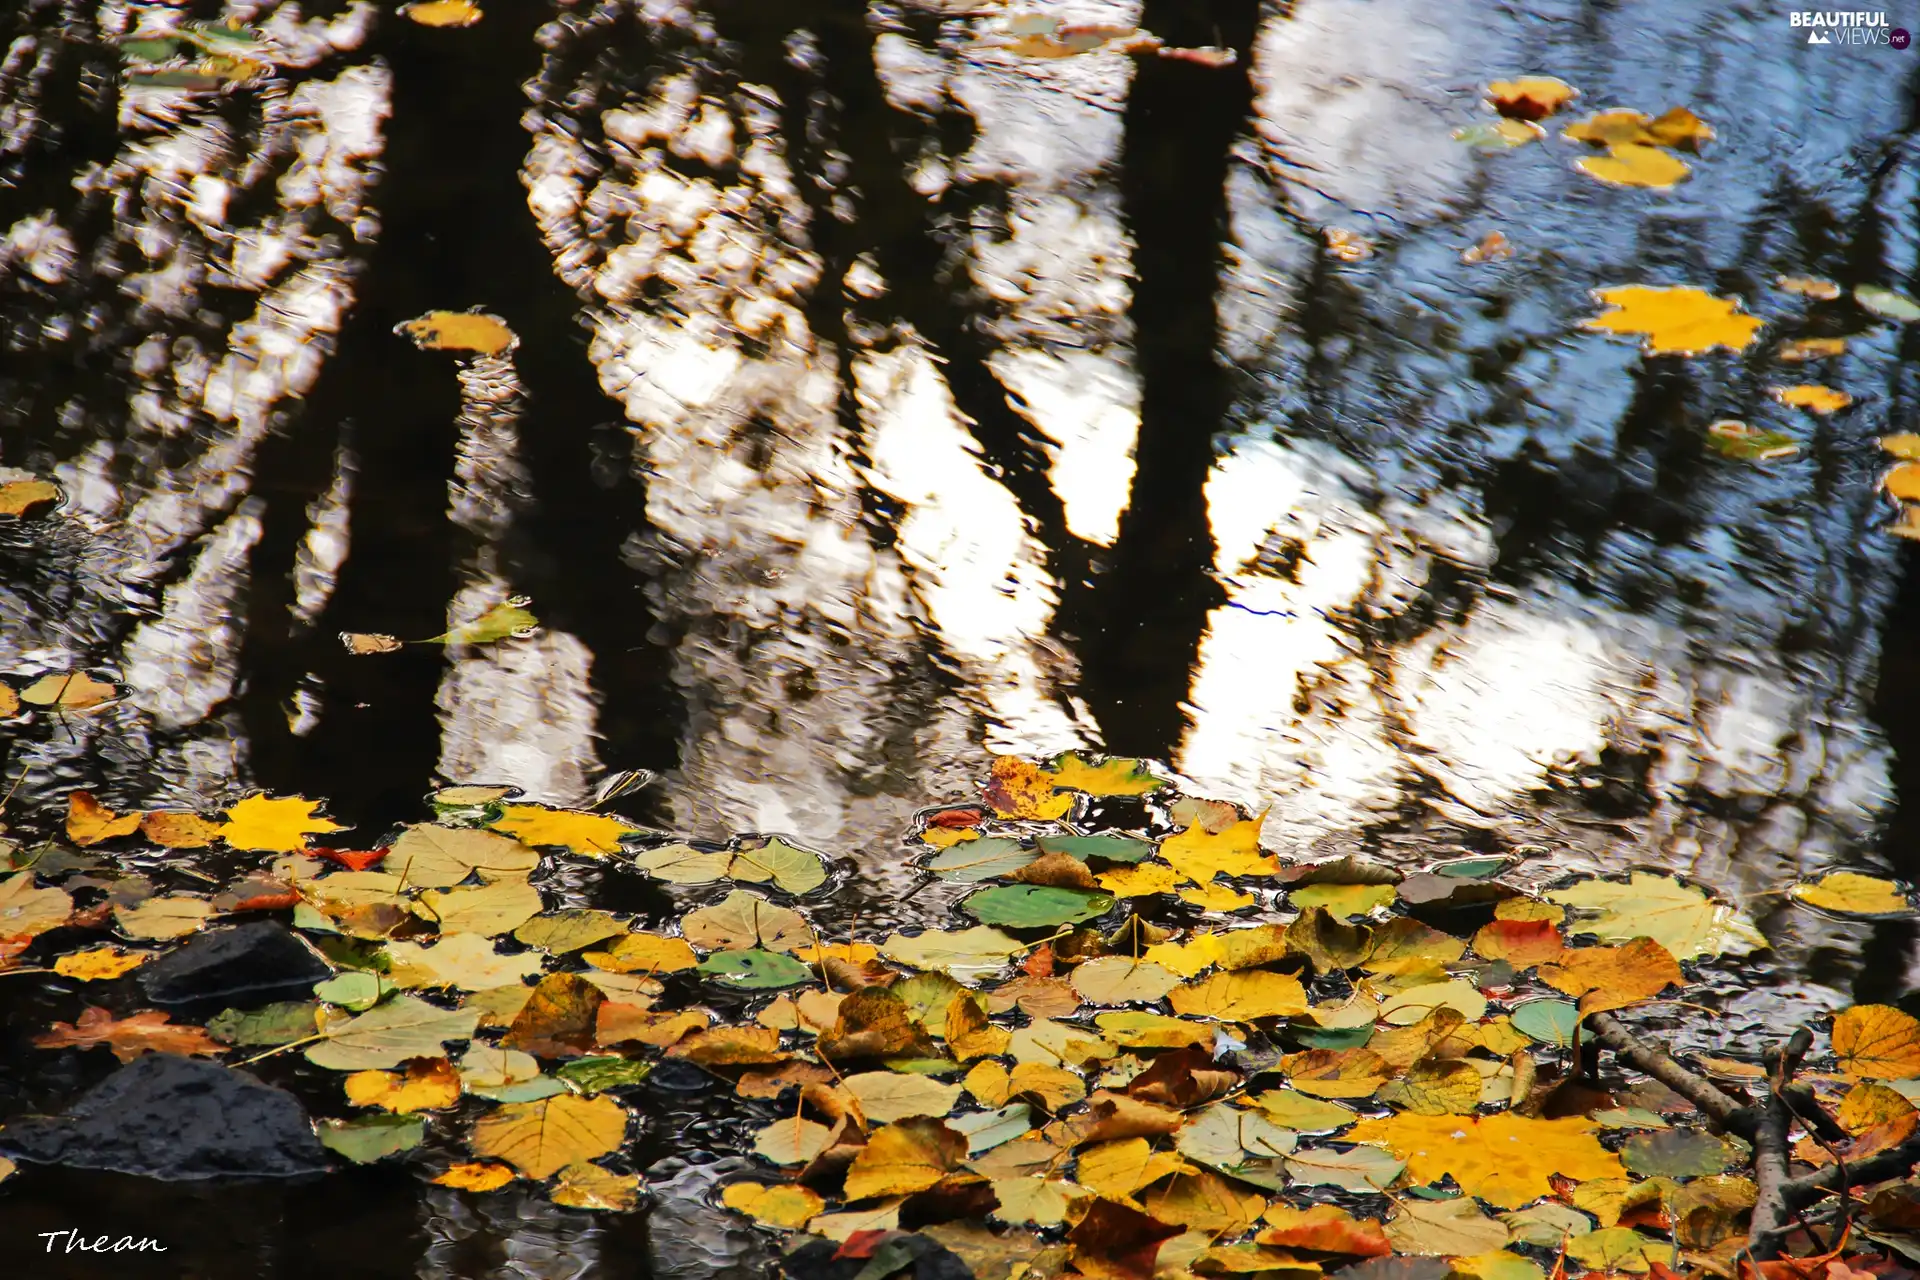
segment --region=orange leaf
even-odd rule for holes
[[[117,1020],[103,1007],[90,1007],[72,1024],[55,1021],[49,1031],[35,1037],[33,1043],[39,1048],[92,1047],[105,1044],[123,1064],[147,1052],[161,1052],[192,1056],[216,1056],[226,1051],[199,1026],[171,1025],[167,1014],[148,1010]]]
[[[1841,1072],[1856,1078],[1905,1079],[1920,1076],[1920,1022],[1897,1008],[1883,1005],[1858,1005],[1843,1011],[1836,1016],[1832,1032],[1832,1043]]]
[[[1379,1221],[1371,1219],[1358,1219],[1344,1209],[1329,1205],[1314,1205],[1304,1210],[1277,1203],[1266,1209],[1263,1220],[1270,1225],[1255,1238],[1261,1244],[1331,1253],[1369,1257],[1390,1255],[1392,1250]]]
[[[1588,947],[1565,950],[1556,963],[1540,966],[1539,977],[1549,985],[1579,999],[1582,1014],[1618,1009],[1657,995],[1669,986],[1684,986],[1685,979],[1672,955],[1657,942],[1641,936],[1619,947]]]
[[[98,802],[91,793],[81,790],[70,793],[66,829],[69,836],[77,845],[90,846],[109,839],[129,834],[141,825],[142,815],[137,812],[117,816]]]

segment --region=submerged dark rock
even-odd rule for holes
[[[252,1008],[278,1000],[308,997],[314,984],[332,973],[328,963],[278,921],[259,921],[235,927],[201,933],[180,949],[149,964],[140,971],[139,981],[149,1001],[162,1008],[211,1007]]]
[[[202,1060],[157,1053],[136,1058],[84,1095],[63,1116],[13,1119],[0,1132],[0,1153],[24,1162],[122,1173],[173,1180],[293,1177],[326,1171],[328,1160],[298,1099],[243,1072]]]

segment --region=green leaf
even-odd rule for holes
[[[129,84],[139,87],[174,88],[197,92],[215,91],[223,87],[226,82],[221,78],[186,69],[134,69],[129,76]]]
[[[234,28],[202,22],[185,23],[178,31],[182,37],[213,53],[252,55],[263,50],[260,33],[249,28]]]
[[[309,1062],[335,1071],[393,1067],[410,1058],[445,1056],[444,1041],[472,1037],[479,1015],[477,1010],[445,1010],[404,993],[330,1030],[328,1038],[304,1051]]]
[[[1537,999],[1525,1002],[1515,1007],[1511,1015],[1512,1025],[1538,1042],[1560,1046],[1571,1045],[1581,1019],[1577,1006],[1572,1002],[1556,999]]]
[[[531,1102],[569,1092],[566,1084],[555,1077],[542,1074],[527,1080],[514,1082],[498,1086],[469,1086],[466,1092],[497,1102],[506,1104]]]
[[[256,1010],[227,1009],[207,1022],[207,1030],[213,1038],[227,1044],[244,1046],[288,1044],[316,1034],[318,1003],[309,1002],[277,1002]]]
[[[734,880],[756,883],[772,882],[776,887],[793,894],[802,894],[817,888],[828,880],[825,861],[819,854],[796,847],[776,835],[756,844],[743,844],[735,852],[727,874]]]
[[[1883,318],[1904,322],[1920,321],[1920,304],[1902,294],[1879,286],[1869,285],[1855,286],[1854,295],[1862,307]]]
[[[416,1115],[388,1115],[342,1120],[332,1119],[319,1121],[316,1126],[317,1137],[322,1145],[355,1163],[370,1163],[419,1146],[425,1135],[424,1118]]]
[[[944,1121],[946,1126],[966,1136],[969,1144],[968,1156],[977,1156],[995,1147],[1019,1137],[1031,1130],[1031,1109],[1027,1103],[1016,1103],[999,1109],[952,1116]]]
[[[1461,858],[1435,864],[1428,868],[1430,873],[1456,879],[1479,880],[1498,874],[1512,864],[1515,859],[1505,856]]]
[[[970,883],[1008,876],[1030,864],[1039,856],[1037,851],[1025,848],[1016,840],[1000,837],[988,837],[956,844],[934,856],[924,865],[943,880]]]
[[[1670,1129],[1647,1133],[1638,1133],[1629,1138],[1620,1151],[1621,1160],[1628,1170],[1640,1175],[1679,1178],[1701,1177],[1724,1172],[1747,1161],[1751,1148],[1737,1139],[1725,1139],[1704,1132],[1682,1129]]]
[[[1114,906],[1115,898],[1105,893],[1049,886],[1007,885],[976,891],[961,902],[962,909],[989,925],[1022,928],[1050,927],[1092,919],[1104,914]]]
[[[601,1056],[576,1059],[555,1069],[554,1076],[589,1094],[641,1083],[651,1073],[651,1063],[616,1056]]]
[[[1061,852],[1082,860],[1095,857],[1118,863],[1138,863],[1153,853],[1155,846],[1152,842],[1129,836],[1102,835],[1098,836],[1040,836],[1035,843],[1040,853]]]
[[[179,47],[174,40],[161,38],[131,38],[120,41],[119,47],[124,57],[132,60],[148,63],[163,62],[175,56]]]
[[[441,635],[429,639],[424,643],[465,644],[482,644],[528,635],[539,626],[538,619],[524,607],[531,602],[527,597],[517,596],[492,607],[480,616]]]
[[[796,985],[809,981],[813,974],[809,967],[791,956],[757,949],[717,952],[698,965],[697,970],[728,986],[746,989],[769,989]]]
[[[317,999],[358,1012],[371,1009],[386,995],[398,989],[391,981],[374,973],[363,971],[350,971],[317,983],[313,990]]]

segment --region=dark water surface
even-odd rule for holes
[[[1033,8],[1237,51],[1231,67],[1114,54],[1023,60],[996,48],[1009,10],[991,4],[846,0],[495,0],[473,29],[428,31],[368,3],[13,1],[0,21],[0,465],[59,478],[69,498],[57,520],[0,526],[0,675],[89,669],[130,689],[106,712],[1,725],[12,835],[40,835],[81,785],[117,809],[223,805],[252,788],[325,797],[348,845],[370,845],[443,781],[510,781],[548,803],[580,804],[610,769],[665,775],[612,807],[639,822],[699,836],[774,830],[842,858],[846,884],[812,913],[826,927],[942,923],[953,893],[917,890],[900,838],[916,808],[973,794],[989,752],[1095,749],[1165,758],[1200,792],[1267,809],[1266,842],[1293,856],[1358,851],[1398,862],[1502,848],[1572,866],[1661,865],[1746,900],[1775,946],[1762,962],[1708,979],[1714,1042],[1737,1051],[1772,1027],[1856,1000],[1908,1001],[1916,933],[1791,915],[1764,894],[1808,870],[1847,863],[1911,871],[1920,769],[1920,580],[1883,494],[1877,436],[1914,427],[1913,335],[1858,308],[1775,289],[1780,273],[1911,290],[1920,248],[1913,50],[1806,47],[1782,11],[1736,4],[1107,0]],[[674,1242],[717,1230],[698,1198],[736,1123],[670,1077],[647,1086],[652,1127],[630,1156],[661,1191],[651,1254],[646,1220],[556,1210],[537,1194],[466,1197],[383,1167],[295,1188],[203,1189],[34,1171],[0,1185],[0,1256],[18,1276],[603,1277],[676,1273]],[[1479,86],[1519,71],[1562,76],[1590,107],[1693,108],[1719,133],[1671,192],[1607,187],[1575,171],[1562,137],[1484,156],[1450,136],[1487,118]],[[171,13],[265,26],[285,52],[263,84],[203,98],[125,89],[115,39]],[[1659,360],[1578,327],[1598,286],[1685,283],[1740,298],[1768,327],[1744,354]],[[0,1118],[61,1107],[112,1068],[105,1054],[32,1050],[29,1036],[86,1005],[74,984],[19,977],[1,985]],[[530,595],[542,632],[500,645],[349,656],[339,631],[433,637],[512,594]],[[508,358],[417,351],[392,328],[424,311],[478,306],[506,319],[521,341]],[[614,867],[567,872],[566,897],[668,920],[688,906]],[[165,1258],[45,1256],[35,1235],[75,1227],[162,1238]],[[1710,449],[1706,424],[1726,417],[1791,434],[1796,458],[1748,464]],[[1775,404],[1768,388],[1801,381],[1844,388],[1856,403],[1827,419]],[[1849,335],[1847,355],[1799,367],[1774,359],[1780,339]],[[1512,259],[1471,265],[1461,251],[1497,229]],[[1372,242],[1363,261],[1326,252],[1328,227]],[[1675,1010],[1673,1035],[1704,1037],[1704,1013]],[[311,1068],[276,1058],[260,1074],[287,1083]]]

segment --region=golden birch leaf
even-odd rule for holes
[[[73,909],[69,894],[57,888],[35,888],[33,871],[21,871],[0,882],[0,939],[17,939],[30,938],[64,924]]]
[[[482,1192],[497,1190],[513,1181],[516,1176],[508,1166],[493,1162],[465,1162],[455,1164],[431,1181],[436,1184],[469,1191]]]
[[[623,1212],[633,1209],[639,1200],[640,1180],[637,1175],[614,1173],[590,1162],[580,1161],[561,1169],[550,1197],[555,1204],[577,1209]]]
[[[529,873],[539,865],[539,854],[518,841],[483,830],[424,823],[408,826],[393,843],[381,867],[386,873],[400,876],[408,887],[445,888],[460,884],[473,872],[478,870],[484,879],[493,880],[509,875]]]
[[[1690,165],[1661,147],[1636,143],[1619,143],[1610,146],[1606,155],[1582,157],[1575,162],[1577,167],[1590,176],[1608,184],[1656,189],[1670,188],[1690,176]]]
[[[967,1157],[968,1139],[934,1119],[921,1117],[901,1121],[873,1131],[846,1173],[844,1193],[849,1201],[873,1197],[911,1194],[935,1185]]]
[[[1266,970],[1249,969],[1214,974],[1207,978],[1174,989],[1168,997],[1172,1007],[1180,1015],[1212,1018],[1230,1022],[1243,1022],[1269,1017],[1298,1015],[1307,1011],[1309,1005],[1299,978]]]
[[[1510,1240],[1510,1230],[1505,1224],[1487,1215],[1470,1196],[1449,1200],[1427,1201],[1408,1198],[1402,1201],[1383,1229],[1387,1239],[1400,1254],[1419,1256],[1470,1256],[1503,1248]]]
[[[425,946],[407,941],[391,941],[385,949],[393,964],[391,975],[394,984],[401,987],[452,987],[473,992],[518,983],[543,971],[539,955],[525,952],[511,955],[501,954],[492,940],[472,933],[445,934],[439,941]]]
[[[464,28],[479,22],[484,15],[474,0],[416,0],[399,8],[400,15],[419,25],[438,28]],[[499,339],[489,328],[479,331],[477,338],[467,339],[494,343]],[[447,313],[430,313],[424,317],[401,326],[406,329]],[[446,342],[428,342],[415,339],[423,347],[446,347]],[[480,316],[472,319],[494,321],[494,317]],[[504,323],[493,321],[503,329]],[[454,347],[453,349],[486,349]],[[410,331],[407,336],[416,336]]]
[[[947,1115],[959,1099],[962,1089],[960,1085],[942,1083],[929,1077],[888,1071],[860,1072],[844,1078],[843,1085],[858,1100],[862,1113],[869,1122],[888,1123],[916,1116],[939,1117]]]
[[[684,939],[645,932],[634,931],[622,934],[605,948],[582,952],[582,958],[593,968],[616,973],[671,973],[693,968],[699,963],[697,955]]]
[[[1427,1058],[1413,1064],[1401,1080],[1390,1082],[1379,1090],[1380,1101],[1399,1106],[1416,1115],[1433,1116],[1474,1114],[1480,1103],[1484,1083],[1479,1072],[1470,1062],[1460,1059]]]
[[[1179,875],[1173,868],[1159,863],[1144,862],[1135,865],[1118,867],[1100,873],[1096,878],[1101,888],[1116,898],[1138,897],[1173,891],[1179,880]]]
[[[1163,841],[1159,850],[1160,857],[1182,875],[1204,885],[1219,874],[1234,876],[1272,875],[1280,868],[1277,859],[1260,851],[1259,840],[1262,820],[1257,817],[1233,823],[1216,833],[1197,823]]]
[[[1123,956],[1109,956],[1085,961],[1074,968],[1070,980],[1074,990],[1088,1003],[1098,1005],[1154,1002],[1166,997],[1181,981],[1180,977],[1157,963],[1133,960]]]
[[[1913,908],[1906,887],[1896,881],[1854,872],[1839,871],[1829,873],[1817,879],[1797,883],[1788,891],[1795,900],[1817,909],[1843,915],[1886,916],[1912,914]]]
[[[998,756],[993,761],[990,780],[984,790],[984,797],[1000,817],[1039,820],[1055,820],[1066,816],[1072,809],[1074,801],[1072,795],[1057,793],[1054,788],[1054,777],[1033,764],[1013,756]]]
[[[511,836],[527,846],[557,848],[588,856],[603,856],[620,851],[621,837],[638,833],[640,829],[609,815],[550,808],[531,804],[510,804],[503,807],[501,817],[491,824],[491,828]]]
[[[1045,772],[1049,774],[1054,788],[1077,790],[1098,797],[1145,795],[1167,784],[1152,774],[1143,760],[1116,757],[1094,762],[1076,752],[1069,752],[1055,758]]]
[[[68,812],[65,825],[68,836],[77,846],[90,846],[109,839],[129,834],[141,825],[142,816],[139,812],[117,815],[97,801],[91,793],[82,790],[71,793],[68,798]]]
[[[696,946],[709,950],[745,950],[758,948],[774,952],[789,952],[815,941],[814,932],[799,912],[772,903],[759,895],[743,890],[733,890],[719,903],[690,912],[681,922],[687,940]]]
[[[722,1203],[727,1207],[746,1216],[763,1225],[788,1230],[798,1230],[825,1208],[825,1202],[819,1194],[806,1187],[795,1184],[766,1185],[752,1182],[737,1182],[728,1185],[722,1192]]]
[[[1144,1187],[1168,1175],[1185,1171],[1191,1168],[1184,1159],[1172,1153],[1154,1150],[1145,1138],[1134,1137],[1094,1145],[1083,1149],[1078,1155],[1075,1177],[1080,1185],[1111,1199],[1125,1199]]]
[[[102,946],[63,955],[54,961],[53,969],[60,975],[82,981],[110,980],[119,977],[152,959],[153,952],[129,952],[113,946]]]
[[[832,1131],[823,1125],[796,1116],[779,1119],[759,1130],[755,1137],[753,1149],[761,1157],[778,1166],[805,1165],[825,1149],[832,1136]]]
[[[473,1130],[471,1146],[475,1154],[503,1159],[529,1178],[543,1179],[568,1166],[616,1151],[624,1140],[629,1117],[625,1109],[605,1094],[589,1097],[559,1094],[531,1102],[506,1104],[479,1119]]]
[[[343,1085],[348,1101],[357,1106],[375,1106],[394,1113],[408,1113],[452,1107],[460,1101],[462,1076],[446,1058],[411,1060],[403,1073],[375,1070],[356,1071],[344,1079]]]
[[[1685,986],[1686,979],[1671,954],[1655,940],[1642,937],[1618,947],[1586,947],[1565,949],[1553,963],[1540,965],[1539,976],[1545,983],[1579,1000],[1582,1015],[1618,1009],[1656,996],[1670,986]]]
[[[115,906],[114,911],[115,922],[121,932],[132,938],[146,940],[170,939],[184,937],[198,930],[215,911],[211,901],[186,895],[171,894],[153,897],[135,906]]]
[[[417,902],[439,926],[442,933],[469,933],[490,937],[509,932],[525,923],[542,910],[543,904],[539,891],[523,880],[504,880],[482,886],[427,890]]]
[[[19,701],[30,706],[57,707],[66,711],[80,711],[89,710],[117,699],[120,695],[119,689],[111,683],[96,680],[81,671],[45,675],[20,689],[17,694]]]
[[[1884,1005],[1856,1005],[1836,1015],[1832,1031],[1832,1044],[1841,1071],[1852,1078],[1905,1079],[1920,1077],[1920,1022],[1897,1008]]]

